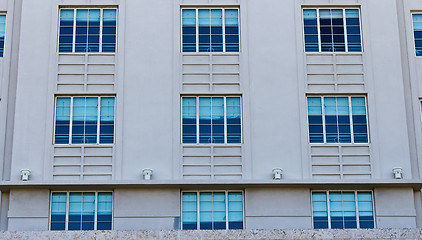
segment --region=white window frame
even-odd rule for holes
[[[82,191],[51,191],[50,194],[49,215],[49,225],[48,230],[51,231],[59,231],[57,230],[51,230],[51,225],[52,205],[52,197],[54,193],[66,193],[66,204],[65,227],[65,231],[68,231],[69,215],[69,199],[70,193],[95,193],[95,203],[94,224],[94,230],[97,230],[97,225],[98,205],[98,193],[111,193],[112,195],[112,203],[111,230],[115,229],[114,228],[114,192],[112,191],[92,191],[84,190]],[[93,231],[91,230],[79,230],[82,231]]]
[[[118,19],[119,19],[118,14],[118,8],[116,7],[93,7],[95,8],[83,7],[78,8],[70,7],[59,7],[58,9],[57,38],[57,47],[56,52],[60,54],[116,54],[118,50],[118,24],[119,26]],[[76,14],[77,10],[100,10],[100,23],[99,46],[99,51],[97,52],[75,52],[76,38]],[[103,25],[103,10],[114,10],[112,9],[116,10],[116,36],[115,51],[113,52],[102,52]],[[60,26],[61,10],[74,10],[73,32],[72,37],[73,37],[72,44],[72,52],[61,52],[59,51],[60,39]]]
[[[218,95],[217,96],[209,95],[184,95],[186,96],[181,96],[180,103],[180,123],[181,127],[180,132],[181,136],[180,140],[182,145],[241,145],[243,142],[243,105],[242,96],[236,95],[226,95],[222,96]],[[224,100],[224,143],[200,143],[199,136],[200,138],[199,127],[199,98],[205,98],[203,97],[208,98],[206,97],[215,98],[222,97]],[[241,140],[240,143],[227,143],[227,123],[226,102],[226,98],[232,98],[230,97],[236,98],[236,97],[240,99],[240,128],[241,126],[240,136]],[[185,98],[192,98],[195,97],[196,99],[196,139],[196,143],[183,143],[183,104],[182,99]]]
[[[197,210],[196,208],[197,216],[197,229],[195,230],[207,230],[205,229],[201,229],[200,226],[201,221],[200,220],[200,193],[213,193],[224,192],[225,194],[225,202],[226,208],[225,206],[226,216],[226,230],[229,230],[228,205],[228,193],[241,193],[242,195],[242,217],[243,229],[245,229],[245,204],[244,191],[240,190],[203,190],[193,191],[185,190],[187,191],[182,191],[180,196],[180,200],[181,206],[180,204],[181,222],[181,227],[180,225],[181,230],[185,230],[183,228],[183,193],[196,193],[197,199]]]
[[[356,7],[349,7],[345,6],[343,7],[302,7],[302,26],[303,35],[302,33],[303,41],[303,49],[305,53],[312,54],[320,53],[325,54],[333,53],[340,54],[348,53],[353,54],[362,54],[364,51],[363,43],[362,20],[362,16],[360,8]],[[343,11],[343,15],[345,46],[345,50],[344,52],[338,51],[339,52],[333,51],[321,51],[321,40],[320,25],[320,21],[319,10],[326,10],[333,9],[339,10],[338,9],[344,10]],[[306,43],[305,43],[304,20],[303,10],[316,10],[317,14],[317,20],[318,42],[318,47],[319,51],[317,52],[307,52],[305,48]],[[348,49],[347,28],[345,10],[358,10],[359,12],[359,25],[360,33],[361,51],[357,52],[349,52]]]
[[[376,223],[376,222],[375,201],[373,191],[371,190],[312,190],[311,193],[311,208],[312,226],[314,229],[314,211],[313,207],[312,194],[315,192],[325,192],[327,201],[326,202],[327,206],[328,224],[328,228],[326,229],[332,229],[331,226],[331,214],[330,208],[329,193],[332,192],[354,192],[355,196],[355,208],[356,214],[357,228],[355,229],[360,229],[359,214],[358,204],[358,200],[357,196],[358,192],[364,192],[371,193],[372,197],[373,220],[374,224],[374,229],[377,228]]]
[[[64,96],[57,95],[59,96],[55,96],[54,109],[53,140],[53,144],[56,145],[109,145],[113,145],[115,144],[116,132],[116,96],[110,95],[100,95],[102,96],[96,95],[95,96],[83,95],[79,96],[75,95],[70,96],[68,95],[62,95]],[[97,126],[97,142],[95,143],[72,143],[72,137],[73,115],[73,98],[77,97],[76,98],[90,97],[94,98],[97,97],[98,99]],[[101,102],[101,98],[113,98],[115,99],[114,106],[114,120],[113,143],[100,143],[100,138],[99,140],[100,134],[100,122]],[[67,143],[55,143],[56,129],[57,103],[57,99],[60,98],[71,98],[70,107],[70,112],[69,135],[69,142]]]
[[[370,144],[369,120],[368,113],[368,104],[366,95],[306,95],[307,117],[309,117],[308,105],[308,98],[317,97],[321,98],[322,116],[323,138],[324,142],[322,143],[311,143],[310,141],[309,122],[309,118],[307,120],[308,129],[307,127],[308,138],[308,143],[311,144],[319,145],[324,144],[345,145],[349,144],[358,145],[365,145]],[[349,105],[349,110],[351,138],[351,142],[349,143],[328,143],[326,139],[326,128],[325,115],[324,98],[326,97],[348,97]],[[365,109],[368,140],[368,142],[364,143],[355,143],[354,140],[353,124],[351,98],[354,97],[363,97],[365,100]]]
[[[226,7],[228,8],[222,7],[207,7],[203,6],[205,7],[182,7],[180,11],[180,45],[180,49],[181,53],[186,54],[219,54],[223,53],[232,54],[237,54],[241,52],[241,29],[240,12],[240,8],[238,7]],[[214,9],[218,9],[222,10],[222,29],[223,47],[223,51],[221,52],[199,52],[199,23],[198,10],[201,10],[199,9],[210,10]],[[183,10],[195,10],[196,14],[196,51],[194,52],[183,52]],[[239,51],[237,52],[226,52],[226,46],[225,21],[225,10],[238,10],[238,25],[239,47]]]

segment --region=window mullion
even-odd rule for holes
[[[225,20],[226,22],[225,15],[225,10],[223,7],[222,12],[222,29],[223,45],[223,52],[226,52],[226,43],[225,28]]]
[[[227,138],[228,137],[227,130],[227,110],[226,112],[227,105],[227,101],[226,103],[227,98],[225,97],[223,98],[224,110],[223,108],[224,114],[224,121],[223,119],[224,123],[224,143],[226,144],[228,143]]]
[[[326,197],[327,201],[326,199],[327,208],[328,224],[328,228],[331,229],[331,214],[330,205],[329,192],[327,191],[326,193]]]
[[[225,191],[225,198],[226,214],[226,229],[229,229],[229,213],[228,204],[229,206],[228,201],[228,193],[229,192]]]
[[[199,52],[199,10],[197,9],[195,9],[196,15],[196,52]]]
[[[101,97],[98,97],[97,108],[97,139],[96,143],[99,144],[100,142],[100,124],[101,116],[100,118],[101,110]]]
[[[354,133],[353,124],[352,105],[351,96],[348,97],[349,103],[348,102],[349,106],[349,115],[350,127],[351,139],[351,143],[354,143]]]
[[[343,22],[344,32],[345,48],[345,52],[348,52],[348,40],[347,33],[346,18],[346,9],[343,9]]]
[[[197,229],[200,230],[200,192],[196,192],[197,198]]]
[[[196,97],[196,131],[197,129],[196,134],[196,142],[197,144],[200,143],[199,138],[200,140],[200,136],[199,132],[200,128],[199,117],[199,97]]]
[[[71,97],[70,100],[70,117],[69,124],[70,122],[69,129],[69,138],[68,143],[71,144],[72,144],[72,140],[73,128],[73,99],[75,98]]]
[[[76,39],[76,19],[77,21],[76,17],[77,9],[72,10],[74,11],[73,26],[73,32],[72,47],[72,53],[76,52],[75,51]]]
[[[103,13],[104,9],[100,9],[100,27],[99,42],[99,52],[102,52],[102,40],[103,36],[102,38],[103,32]],[[117,33],[117,29],[116,27],[116,31]]]
[[[317,23],[318,39],[318,44],[319,52],[323,51],[322,50],[321,43],[321,37],[320,24],[319,9],[316,9],[317,15]]]
[[[93,193],[95,194],[94,203],[94,230],[97,230],[97,222],[98,218],[97,220],[98,212],[98,192]]]
[[[322,117],[323,133],[323,143],[324,143],[328,142],[326,140],[326,130],[325,113],[325,106],[324,99],[326,98],[322,97],[321,98],[321,109]]]
[[[66,209],[65,214],[66,212],[65,220],[66,218],[65,223],[65,230],[68,231],[69,217],[69,211],[70,213],[69,209],[70,203],[69,204],[70,200],[69,193],[68,191],[66,194]]]
[[[355,211],[356,217],[357,229],[360,229],[359,213],[358,206],[358,193],[357,191],[353,192],[355,193]]]

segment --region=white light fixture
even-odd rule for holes
[[[29,179],[30,173],[31,173],[29,169],[21,169],[20,173],[21,175],[21,180],[24,181],[28,181]]]
[[[400,167],[394,167],[392,170],[392,171],[394,174],[394,178],[397,179],[402,179],[403,177],[402,168]]]
[[[272,171],[273,175],[273,179],[278,180],[280,180],[282,176],[282,169],[280,168],[273,168]]]
[[[151,178],[151,176],[153,172],[153,170],[149,168],[146,168],[142,170],[142,172],[144,180],[150,180]]]

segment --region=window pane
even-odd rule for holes
[[[304,9],[303,12],[304,34],[305,52],[316,52],[320,51],[325,52],[356,52],[361,51],[360,29],[359,14],[359,9]],[[346,39],[349,47],[346,50]],[[345,34],[345,25],[346,25],[347,32]],[[319,32],[318,29],[318,22],[319,24]]]
[[[116,20],[117,9],[60,9],[60,21],[59,44],[59,52],[115,52],[116,46]],[[102,36],[100,29],[102,23]],[[74,20],[74,14],[76,14],[76,18]]]

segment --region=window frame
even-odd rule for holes
[[[118,51],[118,28],[119,24],[118,7],[96,6],[91,8],[89,7],[79,7],[59,6],[58,9],[57,35],[57,41],[56,52],[59,54],[116,54]],[[75,52],[76,42],[76,10],[100,10],[100,22],[99,45],[99,52],[88,52],[90,51],[82,52]],[[116,35],[115,52],[102,52],[103,22],[103,9],[109,10],[113,10],[112,9],[116,10]],[[72,38],[72,52],[59,52],[60,40],[60,30],[61,24],[60,26],[61,11],[62,9],[69,10],[74,10],[74,18]]]
[[[181,221],[180,230],[191,230],[189,229],[183,229],[183,194],[186,193],[196,193],[197,199],[196,204],[197,202],[197,207],[196,211],[197,217],[197,228],[194,230],[210,230],[208,229],[201,229],[200,226],[201,221],[200,220],[200,193],[211,193],[224,192],[225,196],[225,202],[226,222],[225,220],[226,225],[226,229],[223,230],[230,230],[229,228],[228,213],[229,213],[228,206],[228,194],[231,193],[241,193],[242,195],[242,229],[245,229],[245,195],[243,190],[189,190],[182,190],[180,196],[180,208],[181,218],[180,216]],[[214,229],[217,230],[219,229]]]
[[[334,229],[332,228],[331,227],[331,214],[330,208],[329,193],[332,192],[354,192],[355,198],[355,204],[356,222],[357,228],[342,228],[345,229],[366,229],[364,228],[360,228],[359,215],[358,203],[358,199],[357,197],[359,192],[362,192],[371,193],[372,201],[372,206],[373,220],[374,226],[373,230],[377,228],[376,223],[376,216],[375,201],[374,194],[373,190],[346,190],[342,189],[344,190],[311,190],[311,211],[312,225],[313,229],[317,229],[314,226],[314,213],[312,197],[314,192],[325,192],[326,194],[327,199],[326,203],[327,207],[328,223],[328,228],[325,229]]]
[[[345,145],[367,145],[371,143],[370,138],[370,128],[368,110],[368,104],[366,95],[306,95],[306,108],[307,116],[306,114],[307,120],[307,126],[308,144],[322,145],[322,144]],[[349,114],[350,130],[351,142],[341,142],[333,143],[327,142],[326,135],[325,109],[324,104],[324,97],[347,97],[348,99]],[[351,98],[353,97],[363,97],[365,100],[365,108],[366,126],[367,130],[368,142],[364,143],[355,143],[354,140],[353,124]],[[322,118],[323,134],[323,138],[324,142],[320,143],[315,143],[317,142],[312,143],[310,142],[309,121],[308,98],[317,97],[321,98]]]
[[[98,193],[110,193],[112,194],[111,219],[111,230],[115,229],[114,228],[114,192],[111,190],[99,191],[95,191],[83,190],[81,191],[74,190],[70,191],[50,191],[49,212],[48,223],[48,231],[93,231],[97,230],[97,226],[98,204]],[[95,201],[94,222],[94,229],[92,230],[68,230],[69,216],[69,206],[70,200],[69,202],[70,193],[94,193],[95,195]],[[52,208],[53,200],[52,198],[54,193],[66,193],[66,202],[65,223],[65,230],[52,230],[51,228],[51,224]]]
[[[415,31],[414,26],[413,15],[421,15],[422,17],[422,12],[420,11],[411,11],[410,14],[410,18],[412,19],[410,19],[412,31],[413,48],[414,52],[414,56],[417,58],[422,58],[422,54],[418,56],[417,54],[416,45]]]
[[[362,26],[362,16],[360,7],[352,6],[335,6],[331,7],[309,6],[304,6],[301,10],[302,29],[303,45],[303,50],[305,54],[328,54],[332,53],[339,54],[362,54],[364,51],[363,37]],[[329,9],[334,9],[338,10],[339,9],[343,10],[344,33],[343,33],[345,40],[345,51],[321,51],[321,39],[320,26],[319,15],[320,17],[319,10],[324,10]],[[360,37],[360,41],[361,51],[353,52],[348,51],[347,29],[346,20],[345,10],[359,10],[359,23]],[[305,46],[306,45],[305,40],[304,17],[303,10],[316,10],[317,14],[318,49],[318,51],[312,52],[307,52]]]
[[[181,7],[180,10],[180,52],[183,54],[239,54],[241,51],[241,28],[240,7],[229,7],[209,6],[211,7],[204,6],[199,7]],[[223,51],[219,52],[199,52],[199,29],[198,10],[201,9],[210,9],[208,10],[217,9],[222,9],[222,29],[223,47]],[[239,51],[235,52],[226,52],[225,18],[225,10],[238,10],[238,25],[239,47]],[[183,10],[195,10],[196,14],[196,35],[195,33],[196,41],[196,52],[184,52],[183,49]]]
[[[112,146],[115,144],[116,138],[116,99],[117,99],[115,95],[93,95],[95,96],[89,95],[56,95],[54,103],[54,117],[53,122],[54,120],[53,129],[53,145],[65,146],[74,145],[72,146],[88,145],[95,146],[99,145],[104,146],[108,146],[106,145]],[[73,116],[73,98],[80,98],[89,97],[98,98],[97,122],[97,143],[72,143],[72,138]],[[114,98],[114,120],[113,139],[113,143],[100,143],[100,125],[101,98]],[[56,143],[55,139],[56,135],[56,128],[57,120],[56,122],[57,112],[57,98],[71,98],[70,105],[69,139],[69,143]]]
[[[220,145],[218,146],[225,145],[239,145],[243,144],[243,103],[241,95],[223,95],[225,96],[219,95],[215,96],[211,95],[184,95],[180,97],[180,127],[181,125],[180,132],[180,143],[183,145]],[[209,97],[211,98],[216,97],[216,98],[221,97],[224,99],[224,143],[200,143],[199,120],[199,98],[202,97],[206,98]],[[226,98],[231,98],[229,97],[239,98],[240,102],[240,137],[241,141],[238,143],[227,143],[227,121]],[[184,143],[183,140],[183,98],[193,98],[194,96],[196,99],[196,121],[197,119],[196,127],[196,143]]]

